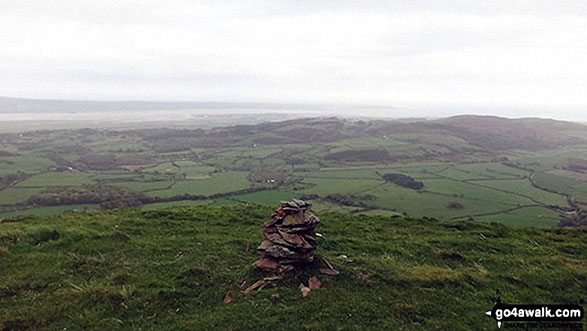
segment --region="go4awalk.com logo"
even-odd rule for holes
[[[515,324],[507,324],[508,326],[519,327],[528,327],[530,323],[535,324],[539,328],[559,328],[561,327],[571,329],[575,328],[582,329],[580,322],[584,316],[584,311],[581,305],[577,304],[506,304],[501,301],[501,292],[497,291],[498,296],[492,309],[485,313],[496,320],[498,328],[501,328],[504,322],[515,322]],[[526,325],[518,325],[522,323]]]

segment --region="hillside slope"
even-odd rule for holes
[[[262,222],[267,220],[271,207],[241,205],[229,207],[180,207],[150,211],[132,209],[126,210],[66,214],[43,218],[30,216],[3,220],[0,228],[0,329],[156,329],[160,330],[197,329],[250,330],[275,329],[343,329],[347,330],[382,329],[495,329],[495,322],[483,314],[491,307],[496,289],[501,289],[505,303],[574,303],[587,296],[587,260],[586,229],[513,229],[498,225],[382,217],[352,216],[331,213],[319,215],[322,221],[317,231],[323,234],[317,253],[328,260],[341,272],[335,277],[318,276],[324,285],[303,299],[296,285],[316,273],[317,264],[288,280],[245,296],[241,291],[259,278],[250,267],[257,256],[255,249],[262,237]],[[235,299],[224,305],[222,299],[230,289]]]
[[[511,149],[519,149],[536,150],[587,143],[587,126],[571,122],[532,118],[512,119],[490,116],[479,116],[465,115],[436,120],[392,121],[375,120],[371,121],[354,121],[335,118],[306,118],[249,125],[238,125],[215,128],[208,130],[136,130],[125,132],[125,134],[137,135],[155,145],[168,141],[174,141],[178,150],[196,147],[240,146],[253,143],[267,145],[273,145],[299,143],[326,143],[346,139],[387,136],[400,134],[421,135],[433,134],[460,138],[476,146],[492,151]],[[177,139],[190,137],[190,140]]]

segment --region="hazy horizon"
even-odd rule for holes
[[[17,98],[0,96],[0,122],[54,120],[72,121],[83,120],[134,121],[169,120],[169,116],[176,116],[176,121],[197,116],[246,115],[279,114],[296,117],[331,116],[354,118],[408,119],[413,118],[432,119],[466,115],[495,116],[513,119],[532,118],[550,119],[586,123],[587,114],[581,112],[579,116],[570,116],[559,109],[543,110],[537,115],[536,109],[524,109],[500,108],[468,107],[460,105],[450,106],[428,106],[396,107],[392,105],[348,104],[320,103],[282,103],[260,102],[210,101],[120,100],[50,99]],[[145,111],[149,111],[149,117],[144,119],[136,117]],[[154,113],[160,114],[153,118]]]
[[[176,1],[169,3],[154,1],[63,1],[48,3],[38,0],[16,1],[0,2],[0,68],[4,74],[0,81],[0,95],[21,98],[46,99],[176,101],[361,105],[380,105],[406,111],[388,117],[442,117],[460,114],[487,114],[510,117],[540,117],[580,121],[586,121],[584,89],[587,84],[587,45],[587,2],[533,0],[481,2],[459,1],[330,1],[308,2],[255,0],[246,4],[232,1]]]

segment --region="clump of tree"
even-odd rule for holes
[[[114,186],[102,185],[99,184],[95,185],[86,185],[71,187],[59,187],[46,190],[30,198],[28,204],[48,206],[81,204],[98,204],[104,209],[111,209],[125,207],[140,207],[145,198],[142,194],[125,188]]]
[[[559,225],[563,227],[570,227],[587,226],[587,215],[582,211],[576,212],[578,211],[574,211],[574,212],[567,213],[566,215],[562,216],[560,220]]]
[[[319,195],[315,194],[305,194],[300,196],[300,199],[305,201],[318,199],[320,198]]]
[[[463,204],[462,204],[458,202],[449,202],[446,208],[459,210],[464,208]]]
[[[329,202],[347,206],[367,207],[367,205],[362,201],[370,201],[375,199],[376,197],[372,195],[352,195],[336,194],[332,194],[325,197],[324,200]]]
[[[287,175],[284,171],[280,170],[270,169],[254,169],[248,177],[249,181],[257,183],[283,183],[287,179]]]
[[[391,174],[386,174],[382,176],[384,180],[395,183],[396,184],[400,186],[416,190],[419,190],[423,188],[424,184],[421,182],[416,180],[408,175],[395,173],[389,173]]]
[[[258,192],[263,191],[270,190],[270,187],[254,187],[250,188],[229,192],[218,193],[210,195],[196,195],[188,194],[176,195],[169,197],[159,197],[141,196],[141,201],[143,204],[156,203],[177,201],[188,200],[209,200],[218,199],[245,194]]]
[[[582,207],[576,207],[573,211],[562,214],[559,224],[561,226],[587,226],[587,214]]]
[[[565,227],[583,226],[587,226],[587,213],[584,208],[584,206],[576,203],[573,198],[569,199],[569,204],[573,209],[562,214],[561,215],[559,225]]]

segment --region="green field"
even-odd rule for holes
[[[136,180],[138,181],[129,181],[113,183],[111,184],[116,186],[128,188],[132,190],[140,192],[159,191],[167,189],[173,187],[174,182],[170,180],[150,181],[142,181]]]
[[[185,200],[183,201],[176,201],[159,203],[155,203],[149,204],[144,206],[145,209],[157,209],[178,206],[201,206],[213,204],[211,200]]]
[[[173,174],[175,176],[179,178],[188,179],[203,179],[210,178],[210,174],[216,169],[214,167],[206,166],[200,164],[195,162],[187,161],[175,161],[177,162],[172,162],[160,164],[155,167],[145,169],[144,172],[151,173]]]
[[[76,172],[47,172],[32,177],[28,179],[18,183],[15,187],[40,187],[63,186],[74,186],[93,183],[92,179],[89,179],[87,174]]]
[[[559,215],[558,213],[543,207],[529,207],[515,210],[510,212],[497,214],[497,215],[480,216],[475,218],[476,221],[487,222],[489,223],[494,222],[516,227],[525,227],[530,225],[534,227],[551,227],[559,223]]]
[[[447,196],[460,197],[464,197],[471,199],[486,201],[486,203],[490,203],[494,202],[506,204],[517,205],[532,204],[533,202],[529,199],[518,195],[514,193],[510,193],[502,192],[478,185],[479,182],[466,182],[443,179],[432,179],[424,181],[425,185],[425,190],[430,192],[439,193]]]
[[[240,202],[260,204],[266,205],[270,205],[274,204],[279,201],[289,201],[295,198],[299,198],[301,194],[297,193],[275,190],[266,190],[268,191],[263,191],[234,196],[232,199]]]
[[[544,187],[557,192],[570,195],[582,201],[587,202],[587,182],[574,180],[567,178],[546,173],[537,173],[534,178],[539,186]]]
[[[178,181],[173,185],[171,189],[156,190],[146,193],[151,196],[166,197],[185,194],[196,195],[205,195],[207,196],[220,193],[242,190],[250,187],[251,185],[247,178],[248,173],[243,171],[228,171],[213,174],[209,179],[189,180]]]
[[[5,175],[15,173],[19,171],[30,173],[40,172],[51,166],[55,165],[54,162],[46,158],[33,155],[24,155],[20,156],[0,156],[0,175]]]
[[[301,184],[308,188],[299,191],[305,193],[316,194],[320,196],[325,196],[338,193],[341,194],[355,194],[375,188],[377,186],[384,184],[383,180],[359,179],[333,179],[311,178],[302,180]]]
[[[10,212],[5,212],[0,214],[0,217],[4,218],[9,217],[20,215],[27,215],[46,216],[58,214],[65,212],[72,211],[78,212],[80,211],[95,210],[99,210],[99,205],[93,204],[86,204],[82,205],[69,205],[57,206],[39,207],[35,207],[27,209]]]
[[[566,201],[564,197],[559,194],[556,194],[538,189],[532,186],[528,180],[501,180],[499,181],[481,181],[475,182],[480,185],[493,188],[507,192],[511,192],[520,196],[529,198],[536,202],[548,205],[565,205]]]
[[[8,188],[0,191],[0,204],[6,205],[23,203],[27,201],[31,197],[38,193],[43,189],[40,188]]]
[[[367,192],[377,197],[373,204],[378,207],[389,210],[394,210],[404,212],[409,215],[413,215],[416,217],[432,216],[441,219],[448,219],[458,217],[462,217],[485,213],[491,213],[509,209],[511,206],[505,203],[493,202],[489,204],[486,201],[473,199],[441,195],[427,192],[421,193],[410,189],[400,188],[393,184],[386,184]],[[448,207],[451,202],[456,202],[462,204],[462,209],[452,209]]]

